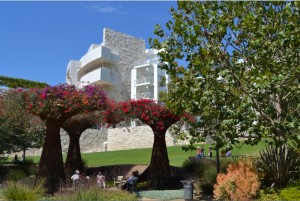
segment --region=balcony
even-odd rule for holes
[[[99,47],[93,49],[88,52],[80,59],[82,66],[83,67],[96,60],[99,59],[103,62],[112,63],[117,63],[118,61],[118,56],[111,53],[111,50],[108,48],[103,46],[99,46]]]
[[[137,85],[146,85],[153,84],[154,80],[154,78],[152,77],[143,77],[141,78],[136,78],[138,79],[134,80],[134,84]]]
[[[80,78],[80,82],[83,83],[97,84],[104,85],[113,85],[115,84],[117,79],[116,80],[115,76],[111,75],[112,74],[110,69],[108,68],[103,67],[99,67],[99,68],[93,70],[87,73],[83,76]]]
[[[88,51],[80,60],[81,64],[79,68],[78,69],[78,77],[82,77],[84,76],[91,71],[99,67],[104,65],[108,65],[112,66],[116,64],[117,63],[119,58],[118,57],[117,55],[111,53],[110,49],[107,48],[103,46],[98,46],[100,47],[97,47]]]

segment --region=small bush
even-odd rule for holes
[[[26,159],[26,160],[20,163],[20,167],[24,170],[27,175],[33,175],[37,173],[37,168],[33,160],[34,159]]]
[[[279,195],[282,201],[283,200],[300,200],[300,193],[299,195],[300,189],[300,181],[297,182],[297,183],[289,185],[285,188],[281,189]]]
[[[264,201],[268,201],[281,200],[279,196],[275,191],[271,190],[260,190],[259,194],[258,198],[259,196],[259,200]]]
[[[220,162],[220,172],[222,173],[226,173],[228,165],[234,162],[231,158],[222,158]]]
[[[111,200],[118,201],[136,201],[138,200],[135,194],[127,192],[128,191],[109,191],[100,189],[96,187],[92,188],[87,189],[87,188],[80,189],[74,193],[66,195],[62,197],[60,197],[60,200],[77,201],[107,201]]]
[[[202,194],[207,195],[213,195],[214,184],[216,183],[217,172],[215,168],[211,167],[210,168],[206,168],[205,172],[201,180],[200,187],[202,191]]]
[[[184,161],[182,166],[184,170],[188,172],[192,172],[196,173],[198,177],[202,177],[204,173],[206,165],[203,161],[205,160],[191,160],[189,159]]]
[[[41,182],[34,186],[33,187],[18,183],[19,182],[8,182],[7,187],[3,190],[3,194],[6,200],[15,201],[21,201],[19,200],[26,201],[36,201],[41,199],[44,195],[43,182]]]
[[[228,165],[227,172],[226,174],[222,173],[218,174],[217,179],[217,183],[214,187],[214,194],[215,198],[223,200],[250,200],[255,198],[260,185],[258,178],[253,165],[252,160],[247,161],[240,159],[237,163]]]
[[[7,178],[9,181],[17,181],[26,177],[26,172],[22,169],[15,169],[11,171],[10,171]]]

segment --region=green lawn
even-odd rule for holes
[[[149,164],[150,162],[151,153],[152,149],[150,148],[143,149],[137,149],[117,151],[102,152],[88,153],[82,153],[82,157],[86,162],[88,166],[100,166],[120,164]],[[172,147],[168,147],[168,153],[170,164],[174,166],[181,166],[184,160],[188,159],[189,156],[195,156],[197,151],[189,151],[187,152],[182,150],[180,146],[174,146]],[[235,155],[244,155],[259,156],[259,150],[263,149],[265,143],[261,142],[259,144],[254,146],[246,145],[242,145],[241,148],[234,147],[232,154]],[[208,155],[208,150],[209,144],[205,144],[205,155]],[[32,159],[36,162],[40,161],[37,155],[36,157],[27,157]],[[216,152],[213,152],[214,157]]]

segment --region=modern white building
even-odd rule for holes
[[[145,40],[121,33],[110,29],[104,28],[103,33],[103,42],[100,44],[92,44],[85,55],[82,56],[80,60],[71,60],[67,66],[66,81],[69,84],[74,84],[76,87],[81,88],[86,85],[102,85],[108,94],[109,97],[117,101],[124,101],[132,99],[136,99],[147,98],[159,101],[159,92],[166,92],[169,78],[165,71],[160,69],[159,66],[162,65],[159,61],[158,52],[157,51],[145,48]]]
[[[80,88],[86,85],[102,85],[108,94],[108,97],[117,101],[127,101],[131,99],[139,99],[146,98],[158,101],[160,100],[159,95],[162,92],[166,92],[169,78],[165,71],[159,68],[161,64],[156,50],[146,49],[145,40],[138,38],[106,28],[103,28],[103,40],[101,44],[92,44],[85,55],[78,60],[71,60],[68,64],[66,74],[66,82]],[[100,130],[94,129],[89,129],[83,133],[80,139],[82,152],[96,151],[117,150],[137,148],[152,147],[153,143],[153,133],[150,127],[145,125],[136,127],[136,122],[132,122],[131,126],[120,127],[113,129],[101,128]],[[166,135],[167,146],[174,146],[174,138],[169,134]],[[62,132],[63,149],[66,150],[68,143],[68,137]]]

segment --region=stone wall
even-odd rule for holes
[[[100,129],[88,129],[81,135],[80,140],[80,144],[81,152],[83,153],[98,152],[119,150],[123,150],[141,148],[151,148],[153,145],[154,138],[152,130],[149,126],[139,126],[135,127],[131,127],[109,128],[103,127]],[[62,149],[63,153],[67,153],[69,144],[69,138],[66,132],[61,128],[61,137]],[[188,144],[188,141],[175,141],[168,131],[166,137],[166,145],[168,146],[181,145]],[[26,155],[41,155],[42,149],[31,149],[26,151]],[[21,156],[22,152],[16,154]],[[107,147],[105,149],[105,143],[107,143]]]
[[[119,150],[123,150],[141,148],[149,148],[153,146],[154,139],[153,132],[149,126],[138,126],[136,127],[124,127],[120,128],[108,129],[108,134],[107,149],[108,151]],[[167,132],[166,137],[166,146],[170,146],[186,144],[188,143],[185,141],[179,141],[175,143],[173,137],[169,134],[171,133]]]
[[[112,53],[113,53],[119,56],[119,60],[116,70],[119,78],[117,86],[112,87],[112,91],[114,91],[114,95],[113,99],[120,101],[125,101],[130,100],[131,88],[131,71],[133,67],[134,62],[138,60],[144,59],[145,55],[145,40],[138,38],[119,32],[106,28],[103,31],[103,45],[111,49]]]
[[[80,148],[82,153],[94,152],[98,152],[105,151],[104,142],[108,141],[107,140],[107,128],[105,127],[100,128],[102,129],[88,129],[82,133],[81,137],[80,138]],[[69,144],[69,138],[66,132],[62,129],[61,130],[61,135],[62,151],[66,153],[67,153]]]

